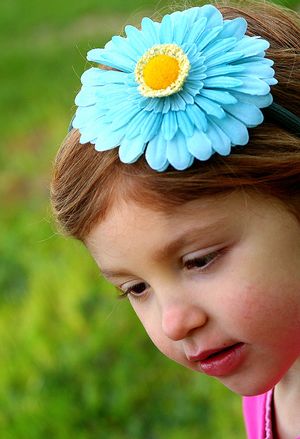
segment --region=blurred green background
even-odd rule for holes
[[[75,109],[73,100],[80,87],[80,76],[87,67],[85,57],[88,49],[100,47],[127,23],[138,24],[141,17],[165,8],[166,3],[146,0],[89,0],[79,1],[1,0],[0,5],[0,115],[0,197],[1,201],[0,234],[0,437],[4,439],[70,438],[83,439],[105,438],[114,439],[155,439],[244,438],[240,397],[232,394],[218,382],[187,370],[162,357],[154,348],[126,301],[117,301],[115,290],[102,280],[94,263],[83,246],[78,242],[58,236],[52,219],[49,204],[49,183],[53,159]],[[285,6],[299,8],[299,1],[284,1]]]

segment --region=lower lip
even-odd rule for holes
[[[230,349],[222,351],[218,354],[213,355],[205,360],[199,361],[200,370],[206,374],[212,376],[224,376],[228,375],[241,365],[244,359],[245,355],[245,343],[240,343],[233,345]]]

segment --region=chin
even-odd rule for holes
[[[278,380],[260,382],[256,379],[250,380],[246,378],[241,377],[237,378],[238,377],[229,377],[219,378],[219,381],[227,387],[231,391],[242,396],[254,396],[259,395],[265,393],[271,389],[277,384]]]

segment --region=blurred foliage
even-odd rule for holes
[[[184,369],[162,357],[151,344],[126,301],[117,301],[115,290],[104,282],[84,247],[77,242],[59,237],[52,220],[49,205],[49,184],[52,160],[74,111],[73,100],[80,86],[79,78],[86,66],[85,55],[88,49],[101,45],[128,22],[134,23],[145,14],[165,6],[163,2],[154,4],[149,0],[111,0],[59,1],[41,2],[37,0],[2,0],[0,7],[1,86],[0,91],[1,132],[0,163],[0,197],[2,201],[0,223],[0,356],[0,437],[7,439],[39,439],[43,437],[60,439],[129,438],[157,439],[240,438],[244,436],[240,399],[217,382]],[[298,2],[286,1],[285,6],[298,6]]]

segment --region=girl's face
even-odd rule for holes
[[[174,208],[170,213],[158,212],[129,201],[114,206],[107,218],[96,226],[88,236],[86,243],[102,272],[110,281],[126,292],[135,311],[153,342],[164,354],[184,366],[216,377],[233,391],[245,395],[263,393],[280,381],[290,368],[298,366],[296,361],[300,354],[300,225],[294,216],[290,213],[276,200],[237,192],[230,195],[199,199]]]

